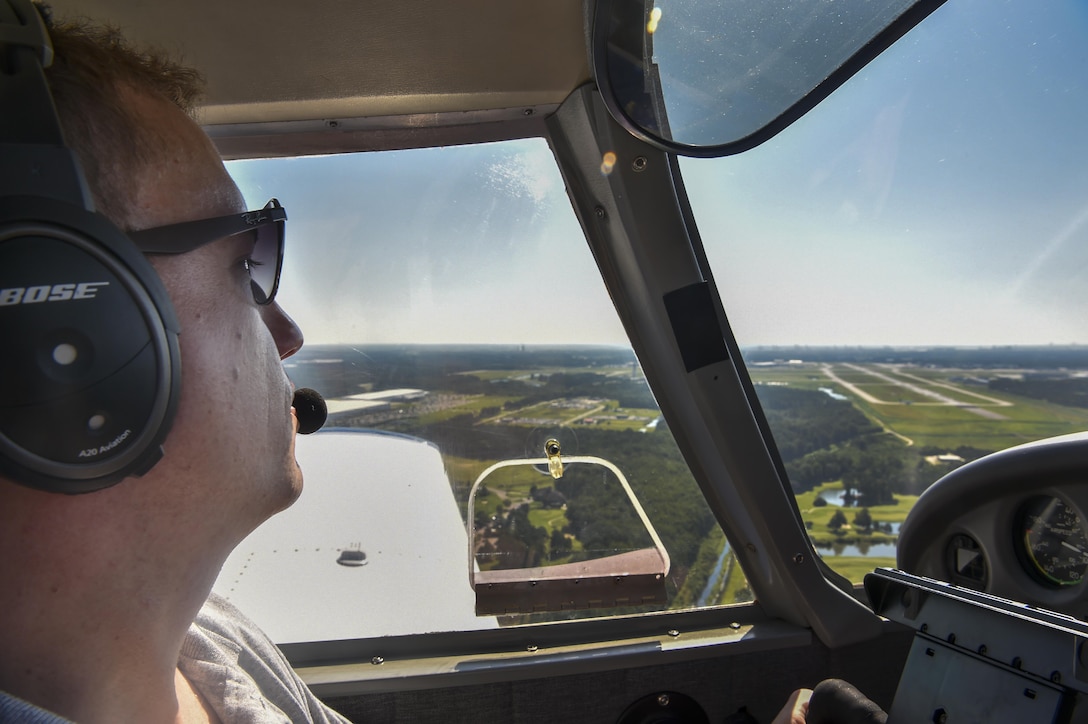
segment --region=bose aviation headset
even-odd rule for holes
[[[67,148],[43,69],[52,64],[52,47],[43,19],[30,0],[0,0],[0,475],[40,490],[70,494],[94,491],[146,472],[162,457],[162,443],[172,425],[180,386],[178,323],[164,286],[150,264],[124,233],[96,211],[76,154]]]

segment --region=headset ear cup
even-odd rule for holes
[[[0,474],[36,489],[64,493],[90,492],[146,472],[162,457],[162,444],[172,424],[180,388],[179,326],[167,293],[151,265],[124,234],[103,217],[70,204],[41,197],[0,197],[0,339],[4,339],[0,366]]]

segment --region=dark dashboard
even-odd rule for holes
[[[1077,433],[1026,444],[995,453],[954,470],[925,491],[902,525],[898,550],[898,567],[904,571],[1056,611],[1081,619],[1088,618],[1088,433]]]

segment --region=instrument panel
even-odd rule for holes
[[[897,556],[899,569],[1088,620],[1088,433],[1078,433],[1019,446],[981,458],[953,471],[925,491],[901,527]]]

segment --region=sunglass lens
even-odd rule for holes
[[[259,304],[269,304],[275,295],[282,263],[284,221],[278,221],[273,223],[263,225],[258,228],[251,260],[250,270],[252,291],[255,301]]]

